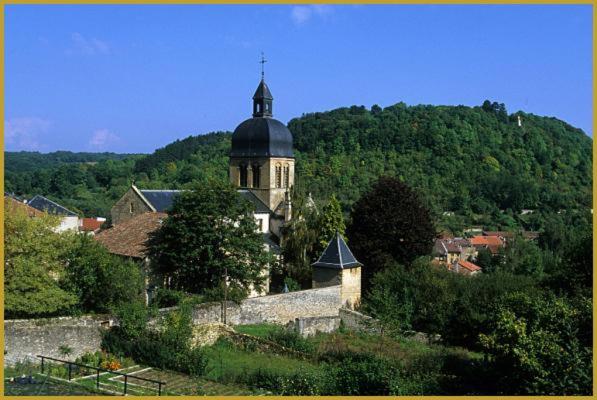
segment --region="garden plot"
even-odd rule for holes
[[[221,396],[232,395],[250,395],[255,393],[249,389],[233,385],[226,385],[200,378],[193,378],[188,375],[171,371],[164,371],[151,368],[145,368],[138,371],[128,373],[134,375],[127,378],[127,392],[130,394],[136,394],[139,392],[150,392],[157,393],[157,385],[140,379],[135,379],[135,377],[161,381],[166,383],[162,388],[162,395],[217,395]],[[109,379],[111,381],[119,384],[121,389],[123,387],[124,377],[120,376],[116,376]]]

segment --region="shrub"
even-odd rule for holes
[[[385,360],[369,354],[364,354],[348,352],[341,355],[337,355],[338,362],[333,364],[327,364],[324,368],[326,379],[325,387],[322,394],[329,395],[389,395],[391,391],[391,384],[393,377],[397,372],[396,368]]]
[[[292,349],[304,353],[312,353],[314,350],[314,346],[311,342],[304,338],[294,330],[279,328],[280,329],[273,330],[269,333],[266,338],[278,344],[287,348]]]
[[[145,331],[149,316],[149,312],[144,303],[140,302],[132,302],[123,304],[117,308],[115,313],[118,319],[120,329],[117,331],[125,338],[133,339],[141,336]]]
[[[152,298],[151,305],[160,308],[172,307],[178,305],[185,297],[185,293],[182,291],[164,288],[158,288],[156,292],[155,297]]]
[[[243,377],[244,383],[252,387],[264,389],[274,392],[275,394],[288,396],[309,395],[317,395],[321,394],[321,390],[323,383],[322,376],[310,372],[299,370],[290,374],[280,373],[276,371],[260,369]]]
[[[114,329],[103,336],[102,348],[112,353],[130,356],[138,362],[157,368],[174,370],[196,376],[202,375],[207,364],[207,359],[200,348],[195,348],[191,349],[187,346],[175,346],[171,341],[165,341],[161,335],[156,333],[148,333],[144,336],[133,339],[126,338],[122,336],[122,330]]]

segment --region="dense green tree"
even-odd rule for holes
[[[346,226],[344,220],[344,218],[340,204],[333,193],[329,199],[328,203],[323,208],[318,223],[318,236],[314,252],[315,250],[316,255],[320,255],[336,232],[338,232],[343,236],[345,236]]]
[[[107,250],[89,236],[79,235],[74,238],[67,256],[66,271],[62,286],[79,297],[77,308],[84,312],[108,312],[124,303],[134,302],[142,299],[144,288],[144,275],[140,265],[132,261],[109,254]]]
[[[77,297],[60,287],[59,281],[64,274],[64,255],[68,249],[68,235],[63,235],[53,232],[59,222],[56,218],[51,216],[29,217],[23,210],[8,207],[5,202],[4,226],[5,238],[4,292],[5,296],[4,308],[7,318],[58,315],[64,313],[77,302]]]
[[[247,292],[251,286],[259,289],[265,280],[264,272],[273,261],[271,255],[263,248],[263,239],[257,228],[252,211],[252,205],[241,197],[231,185],[213,181],[206,185],[183,193],[176,198],[169,216],[158,230],[151,236],[149,243],[149,254],[152,260],[154,272],[166,279],[171,289],[185,290],[191,293],[198,293],[221,286],[226,278],[229,287]]]
[[[315,203],[311,201],[310,197],[294,189],[293,194],[293,217],[290,222],[284,225],[282,229],[283,234],[282,253],[285,271],[280,271],[282,275],[281,282],[287,276],[298,282],[305,287],[310,287],[312,273],[311,264],[315,261],[317,256],[316,249],[318,234],[318,223],[320,216]]]
[[[586,298],[575,306],[564,298],[559,298],[552,295],[542,296],[531,296],[524,294],[511,294],[497,309],[490,322],[491,333],[481,336],[481,342],[491,358],[499,386],[504,394],[553,395],[592,395],[592,348],[590,335],[579,334],[583,328],[589,326],[592,313],[591,300]]]
[[[514,274],[541,277],[544,273],[544,263],[542,251],[534,242],[526,240],[518,236],[509,241],[503,253],[503,263],[497,268],[510,272]]]
[[[351,213],[352,220],[347,230],[347,234],[352,251],[358,260],[364,264],[363,271],[363,280],[366,285],[374,274],[392,263],[408,265],[416,258],[430,253],[436,233],[430,214],[417,193],[407,185],[396,178],[384,177],[379,179],[363,197],[357,201]]]

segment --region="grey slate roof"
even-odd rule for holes
[[[263,98],[273,100],[273,97],[267,85],[263,79],[262,79],[255,92],[253,96],[254,100]]]
[[[29,206],[41,211],[47,212],[48,214],[68,216],[77,216],[79,215],[54,202],[40,195],[36,195],[27,203]]]
[[[271,211],[267,205],[252,192],[247,189],[240,189],[236,191],[244,198],[250,202],[255,206],[255,213],[271,213]]]
[[[139,190],[143,195],[151,204],[155,208],[157,212],[167,212],[172,207],[175,197],[182,191],[178,190]]]
[[[155,208],[157,212],[168,212],[172,206],[175,198],[182,190],[139,190],[142,194],[151,204]],[[269,213],[271,212],[265,203],[264,203],[253,193],[249,190],[245,189],[241,189],[237,191],[241,196],[250,202],[255,206],[255,213]]]
[[[336,233],[320,257],[318,261],[312,264],[312,266],[336,269],[344,269],[357,267],[363,265],[357,261],[342,237],[337,231]]]
[[[267,117],[253,117],[239,124],[232,135],[230,157],[286,157],[293,158],[293,138],[291,133],[287,127],[281,122],[275,119]]]

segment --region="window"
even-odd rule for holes
[[[276,188],[281,188],[282,181],[281,174],[281,165],[279,164],[277,164],[275,168],[275,184]]]
[[[256,164],[252,166],[253,172],[253,188],[259,188],[260,186],[260,166]]]
[[[240,187],[247,187],[247,167],[246,165],[242,165],[239,167],[240,171],[240,184],[239,182]]]
[[[129,205],[129,211],[131,214],[134,213],[134,204],[132,201]]]
[[[263,221],[262,219],[258,219],[257,221],[258,225],[258,231],[261,232],[263,231]]]
[[[289,187],[289,167],[287,163],[284,168],[284,187],[287,188]]]
[[[257,112],[261,112],[261,104],[257,103]]]

